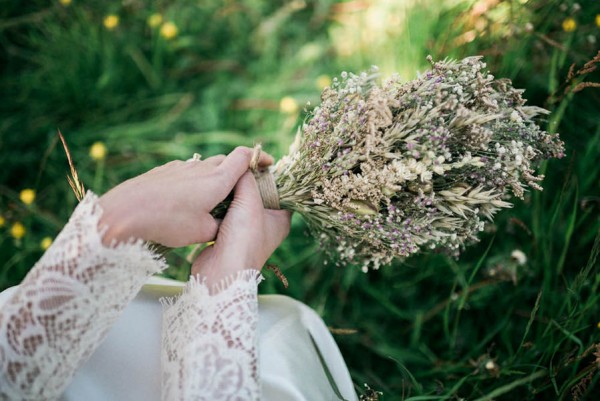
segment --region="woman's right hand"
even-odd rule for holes
[[[126,241],[132,238],[155,242],[170,247],[180,247],[195,243],[206,242],[214,239],[219,228],[219,223],[210,213],[218,203],[222,202],[233,189],[240,178],[248,171],[252,156],[252,148],[238,147],[227,156],[219,155],[200,161],[173,161],[120,184],[100,198],[100,204],[103,209],[100,227],[108,227],[102,242],[108,245],[114,242]],[[262,152],[258,165],[267,165],[273,162],[272,157]]]

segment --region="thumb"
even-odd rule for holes
[[[233,204],[237,204],[252,207],[257,212],[262,212],[263,208],[262,203],[262,199],[254,176],[249,170],[243,174],[237,183],[234,188],[234,195]]]
[[[221,175],[222,179],[222,197],[226,196],[236,184],[241,176],[249,169],[252,157],[253,157],[253,150],[249,148],[240,146],[236,148],[228,155],[224,158],[219,160],[219,163],[217,168]],[[258,166],[267,166],[273,163],[273,158],[269,155],[263,152],[259,154]]]
[[[292,212],[285,210],[277,210],[265,209],[265,225],[268,232],[276,242],[278,245],[286,238],[289,233],[291,224],[291,220]]]

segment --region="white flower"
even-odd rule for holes
[[[515,160],[515,164],[518,166],[522,164],[522,156],[520,155],[516,155]]]
[[[510,119],[515,122],[519,123],[522,122],[522,118],[521,117],[516,110],[513,110],[511,114],[510,115]]]
[[[517,263],[517,264],[522,266],[523,265],[527,262],[527,258],[526,255],[520,250],[516,249],[514,250],[513,250],[511,254],[511,258],[515,260]]]

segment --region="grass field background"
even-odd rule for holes
[[[312,306],[332,329],[360,393],[365,383],[382,392],[381,400],[598,400],[600,392],[600,276],[598,254],[600,247],[600,89],[593,86],[600,81],[593,59],[600,48],[600,3],[596,1],[509,0],[287,1],[248,0],[166,1],[1,1],[0,15],[0,289],[19,283],[64,225],[77,202],[65,178],[70,170],[56,130],[63,133],[84,186],[100,194],[120,182],[172,159],[187,159],[196,151],[205,157],[260,142],[275,158],[284,155],[307,111],[319,103],[320,90],[343,71],[360,71],[377,64],[383,77],[397,71],[407,81],[426,68],[426,55],[439,59],[483,54],[493,76],[510,78],[531,103],[553,112],[539,123],[549,132],[559,132],[566,145],[566,157],[539,166],[546,175],[543,192],[531,192],[512,209],[503,211],[481,237],[481,242],[466,249],[458,261],[434,254],[414,257],[365,275],[352,265],[339,269],[326,261],[296,215],[290,235],[272,258],[291,282],[286,290],[269,270],[260,292],[287,294]],[[169,276],[184,279],[189,272],[185,248],[169,254]]]

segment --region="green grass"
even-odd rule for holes
[[[481,237],[481,242],[466,249],[457,261],[438,254],[421,255],[365,275],[354,267],[337,268],[320,253],[297,216],[289,237],[271,259],[287,276],[291,286],[286,290],[269,270],[260,292],[287,294],[312,306],[333,329],[352,329],[335,335],[359,391],[365,383],[384,393],[383,400],[594,400],[600,386],[600,313],[598,255],[600,248],[600,90],[588,88],[576,93],[567,90],[580,82],[600,82],[598,70],[566,82],[571,63],[580,68],[597,53],[600,31],[595,19],[600,7],[596,0],[579,1],[581,11],[574,9],[575,2],[550,0],[458,1],[353,2],[316,1],[296,2],[250,0],[201,2],[159,1],[151,9],[142,2],[74,2],[69,6],[39,0],[28,2],[3,2],[0,12],[0,213],[5,220],[0,230],[0,289],[17,284],[41,255],[40,240],[56,236],[77,203],[66,180],[68,165],[55,131],[63,131],[83,183],[99,194],[125,179],[172,159],[187,159],[195,151],[207,156],[258,142],[276,157],[284,155],[304,115],[280,111],[279,101],[287,95],[297,101],[300,111],[309,100],[312,108],[319,100],[318,77],[380,66],[383,75],[396,71],[407,80],[424,68],[426,54],[439,58],[483,54],[493,75],[511,78],[531,103],[553,111],[543,124],[549,132],[559,132],[566,145],[566,158],[540,165],[546,176],[543,192],[531,192],[511,210],[504,211]],[[158,12],[180,28],[176,38],[167,41],[145,23],[148,16]],[[185,280],[189,267],[185,260],[187,249],[169,253],[170,275]],[[88,156],[90,144],[101,140],[108,148],[108,158],[98,163]],[[31,206],[19,201],[19,191],[33,187],[38,195]],[[119,25],[111,32],[102,26],[103,17],[112,13],[120,16]],[[11,237],[10,228],[18,220],[28,230],[20,241]],[[569,16],[578,22],[574,32],[563,32],[562,23]],[[528,257],[521,267],[510,255],[518,248]]]

